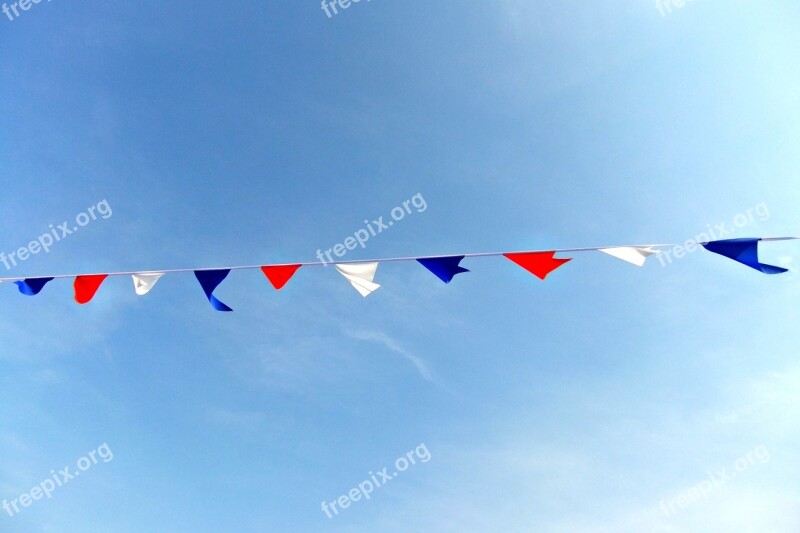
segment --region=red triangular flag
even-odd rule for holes
[[[571,258],[562,259],[558,258],[554,258],[555,251],[548,252],[538,252],[510,253],[502,254],[507,258],[521,267],[527,270],[543,280],[545,279],[547,275],[565,263],[571,260]]]
[[[292,265],[261,266],[261,269],[276,290],[281,290],[285,285],[294,274],[302,265],[298,264]]]
[[[100,286],[106,278],[108,274],[103,274],[99,275],[94,275],[76,276],[74,283],[75,299],[78,304],[85,304],[92,300]]]

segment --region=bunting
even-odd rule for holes
[[[75,301],[80,304],[86,304],[93,298],[100,286],[107,277],[107,273],[100,275],[84,275],[76,277],[74,283]]]
[[[379,288],[379,284],[373,282],[379,262],[371,262],[369,263],[336,264],[335,267],[340,274],[347,279],[350,283],[364,298]]]
[[[766,274],[777,274],[786,272],[787,269],[767,264],[760,263],[758,257],[758,244],[761,239],[753,238],[740,238],[714,241],[701,244],[708,250],[712,252],[729,258],[752,268]]]
[[[229,273],[231,269],[220,269],[218,270],[199,270],[193,271],[196,277],[204,291],[211,305],[215,310],[225,312],[231,312],[233,310],[214,296],[213,292],[226,277]]]
[[[264,274],[276,290],[282,289],[302,265],[300,264],[295,264],[291,265],[263,266],[260,268]]]
[[[136,272],[117,272],[93,274],[62,275],[21,278],[0,278],[0,283],[13,282],[22,294],[30,296],[38,295],[49,282],[57,278],[73,278],[74,300],[81,305],[90,302],[108,277],[131,276],[136,296],[148,294],[162,277],[168,274],[184,272],[193,272],[213,309],[227,313],[233,310],[215,296],[214,292],[233,270],[248,270],[259,269],[276,290],[282,289],[301,267],[334,265],[336,271],[349,282],[364,298],[382,286],[374,281],[379,264],[385,262],[416,261],[448,285],[456,275],[470,271],[459,264],[466,258],[502,256],[543,280],[573,258],[556,257],[557,253],[600,252],[640,267],[644,266],[647,258],[660,252],[659,248],[677,246],[672,244],[654,244],[650,245],[632,245],[508,252],[473,253],[448,256],[408,257],[397,257],[362,261],[297,263],[270,265],[238,266],[210,269],[182,269]],[[765,274],[776,274],[787,272],[786,268],[759,262],[758,245],[763,241],[799,240],[800,237],[773,237],[769,238],[747,238],[720,240],[701,243],[706,250],[733,260]]]
[[[460,261],[464,259],[466,255],[458,255],[460,256],[423,258],[418,258],[417,261],[438,277],[447,285],[456,274],[469,272],[468,269],[459,266]]]
[[[556,251],[550,251],[546,252],[507,253],[502,255],[539,278],[543,280],[553,271],[561,266],[571,260],[571,258],[562,259],[554,258]]]
[[[644,266],[646,259],[651,255],[659,253],[651,247],[614,247],[612,248],[601,248],[599,251],[617,258],[640,267]]]
[[[141,296],[146,295],[154,287],[157,282],[164,274],[162,273],[139,273],[131,275],[132,278],[136,295]]]
[[[47,277],[43,278],[29,278],[21,280],[15,280],[14,282],[19,288],[20,293],[31,296],[37,295],[48,282],[52,281],[55,277]]]

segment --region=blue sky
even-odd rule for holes
[[[69,280],[55,280],[35,299],[0,284],[0,498],[11,501],[106,442],[114,456],[12,517],[0,511],[0,530],[9,532],[440,531],[642,532],[797,531],[800,526],[800,381],[797,272],[768,277],[701,250],[664,267],[652,258],[642,270],[602,254],[582,254],[542,282],[501,257],[465,260],[469,272],[445,285],[416,263],[388,263],[377,270],[382,289],[364,300],[331,268],[304,268],[278,293],[258,271],[233,272],[216,293],[235,313],[213,312],[192,274],[166,275],[146,297],[135,297],[129,278],[109,279],[89,306],[75,305]],[[316,255],[418,193],[428,204],[354,252],[347,259],[656,242],[681,242],[760,205],[763,213],[730,236],[797,235],[800,161],[800,7],[794,3],[695,0],[662,15],[654,2],[482,2],[362,1],[328,19],[318,2],[70,2],[55,0],[33,4],[12,21],[0,14],[0,184],[0,251],[9,253],[105,199],[114,211],[1,275],[5,276],[313,261]],[[431,455],[330,519],[321,508],[422,443]],[[736,476],[667,516],[662,508],[725,467]],[[797,270],[800,247],[792,242],[762,245],[762,260]],[[747,469],[734,468],[749,453]]]

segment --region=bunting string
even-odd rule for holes
[[[232,270],[260,270],[276,290],[282,289],[301,267],[332,265],[364,298],[382,286],[374,281],[379,264],[391,262],[417,262],[447,285],[456,275],[471,272],[459,264],[466,258],[502,256],[543,280],[573,258],[555,255],[598,251],[639,267],[643,266],[648,257],[660,253],[659,248],[680,246],[675,244],[646,244],[636,245],[604,246],[504,252],[467,253],[448,255],[398,257],[324,262],[302,262],[275,264],[243,265],[206,268],[184,268],[159,270],[127,271],[87,274],[62,274],[32,277],[0,278],[0,283],[12,281],[23,295],[35,296],[43,290],[46,284],[56,279],[73,278],[75,301],[82,305],[90,302],[108,277],[131,276],[135,292],[139,296],[147,295],[165,274],[193,272],[213,309],[229,313],[232,309],[212,294]],[[786,272],[785,268],[762,263],[758,259],[758,244],[763,241],[782,241],[799,240],[800,237],[764,237],[731,239],[697,243],[710,252],[720,255],[766,274],[778,274]]]

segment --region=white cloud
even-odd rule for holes
[[[402,356],[412,363],[412,364],[424,379],[431,382],[436,382],[427,362],[423,359],[409,352],[400,345],[396,340],[381,332],[361,330],[359,331],[346,331],[347,335],[354,339],[381,343],[390,350]]]

